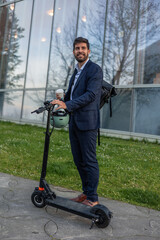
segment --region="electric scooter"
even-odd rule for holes
[[[66,198],[57,196],[50,188],[46,180],[45,181],[47,166],[48,154],[49,150],[49,146],[50,138],[54,128],[54,125],[51,131],[50,126],[50,122],[51,114],[53,109],[53,105],[48,101],[46,101],[45,103],[44,101],[44,106],[39,108],[31,113],[35,113],[39,114],[45,111],[48,111],[47,122],[46,126],[45,139],[43,158],[42,168],[39,186],[38,188],[37,186],[31,196],[31,200],[34,205],[39,208],[43,208],[47,205],[78,215],[82,217],[87,218],[92,220],[90,229],[92,228],[94,224],[99,228],[104,228],[108,226],[111,220],[112,214],[109,210],[108,208],[103,205],[99,204],[93,207],[87,206],[81,203],[78,203]]]

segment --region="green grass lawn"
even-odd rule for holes
[[[130,203],[155,209],[160,210],[160,145],[156,143],[151,143],[144,141],[124,140],[115,138],[101,137],[101,145],[97,147],[97,157],[100,169],[100,178],[98,190],[99,196],[105,197]],[[39,180],[41,171],[45,134],[44,135],[45,129],[41,127],[17,124],[0,121],[0,172],[2,172],[30,179]],[[50,140],[50,147],[47,172],[47,179],[48,183],[58,186],[64,187],[75,190],[81,191],[81,182],[75,166],[73,162],[70,147],[68,132],[63,130],[54,130]]]

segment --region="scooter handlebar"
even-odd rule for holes
[[[31,112],[32,113],[37,113],[37,114],[41,113],[47,109],[45,107],[41,107]]]
[[[48,110],[55,105],[50,104],[51,101],[45,101],[44,104],[45,106],[44,107],[40,107],[37,109],[31,112],[32,113],[30,114],[35,113],[39,114],[46,110]]]

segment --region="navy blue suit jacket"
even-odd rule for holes
[[[70,94],[75,75],[73,74],[70,80],[68,90],[66,93],[65,97],[65,101],[67,108],[68,111],[72,113],[72,115],[74,118],[75,123],[79,130],[94,130],[99,128],[100,126],[100,100],[103,77],[102,69],[96,64],[89,60],[77,80],[76,84],[72,93],[72,100],[70,100]]]

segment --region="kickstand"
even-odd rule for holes
[[[91,224],[90,229],[92,229],[95,223],[96,221],[97,223],[97,219],[92,219],[92,223]]]
[[[92,219],[92,221],[91,225],[89,229],[92,229],[94,224],[95,224],[95,219]]]

